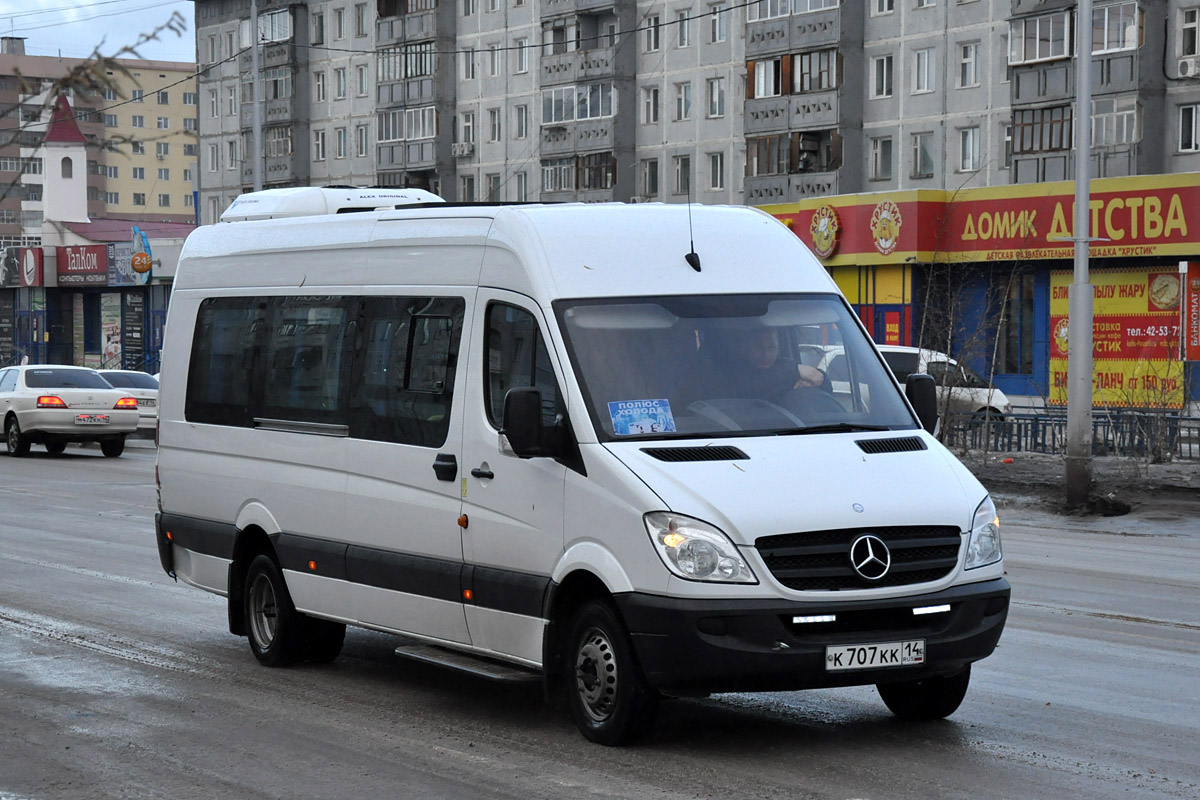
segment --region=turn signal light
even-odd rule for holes
[[[113,408],[118,409],[137,409],[138,405],[136,398],[130,397],[126,397],[118,400]]]
[[[39,396],[37,400],[37,408],[66,408],[67,404],[60,398],[56,396]]]

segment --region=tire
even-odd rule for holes
[[[100,443],[102,453],[106,457],[118,457],[122,455],[125,445],[125,441],[124,436],[116,439],[105,440]]]
[[[650,723],[656,710],[658,695],[646,682],[636,661],[630,636],[613,607],[606,603],[590,601],[579,608],[568,627],[564,656],[567,700],[571,716],[585,738],[600,745],[617,746],[630,742]]]
[[[5,426],[5,438],[7,451],[10,456],[17,457],[23,457],[28,454],[30,447],[30,441],[21,433],[20,426],[15,416],[11,416]]]
[[[340,623],[312,618],[296,610],[279,568],[271,557],[260,554],[250,564],[243,593],[244,601],[245,627],[253,654],[260,663],[270,667],[281,667],[300,660],[316,663],[328,663],[337,658],[343,646],[346,626]]]
[[[272,558],[266,555],[258,555],[251,563],[247,572],[244,596],[245,627],[253,654],[260,663],[269,667],[283,667],[297,659],[301,638],[300,615],[296,612],[280,570]]]
[[[44,446],[47,452],[54,455],[62,454],[66,448],[66,443],[59,441],[46,442]]]
[[[876,688],[887,707],[898,717],[905,720],[922,721],[941,719],[949,716],[957,710],[965,696],[970,680],[970,664],[960,672],[950,676],[929,678],[905,683],[878,684]]]

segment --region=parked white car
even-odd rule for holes
[[[129,370],[99,370],[100,374],[114,387],[123,390],[138,400],[139,419],[137,430],[137,434],[153,436],[158,417],[158,405],[159,383],[156,377],[141,371]]]
[[[52,454],[62,453],[68,443],[98,442],[105,457],[117,457],[123,452],[126,436],[138,428],[138,400],[125,390],[116,389],[96,371],[88,368],[60,365],[24,365],[0,369],[0,409],[8,455],[18,457],[27,455],[31,444],[41,444]]]
[[[1000,418],[1011,413],[1012,405],[1002,390],[989,386],[987,381],[946,354],[940,352],[912,347],[879,344],[878,348],[900,384],[904,384],[910,374],[919,372],[930,374],[938,387],[939,397],[939,410],[945,408],[951,413],[969,414],[985,412],[990,406],[992,418]]]

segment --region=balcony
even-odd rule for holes
[[[436,151],[437,139],[427,139],[404,142],[381,143],[377,147],[379,161],[377,166],[381,170],[400,167],[407,170],[424,169],[431,169],[436,167]]]
[[[753,60],[758,57],[838,45],[842,37],[841,10],[837,7],[818,11],[746,23],[746,59]]]
[[[294,98],[290,97],[267,100],[262,106],[262,125],[271,125],[288,123],[294,121],[295,107]],[[253,104],[249,102],[241,104],[241,128],[251,128],[253,122]]]
[[[540,152],[543,157],[551,157],[613,150],[615,118],[608,117],[603,119],[545,125],[541,129],[541,147]]]
[[[744,178],[745,198],[745,205],[757,205],[790,202],[809,197],[823,197],[838,194],[838,181],[836,171],[814,172],[787,175],[777,175],[748,177]]]
[[[296,47],[292,41],[265,44],[260,47],[260,69],[266,69],[285,66],[293,66],[296,62]],[[238,61],[240,70],[243,74],[251,72],[252,64],[252,53],[248,50],[240,55]]]
[[[435,38],[437,30],[436,7],[428,10],[414,12],[398,17],[385,18],[377,20],[377,47]]]

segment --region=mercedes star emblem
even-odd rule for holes
[[[866,534],[855,540],[850,547],[850,559],[852,567],[863,578],[870,581],[875,581],[884,577],[890,568],[891,556],[887,545],[878,537],[872,534]]]

